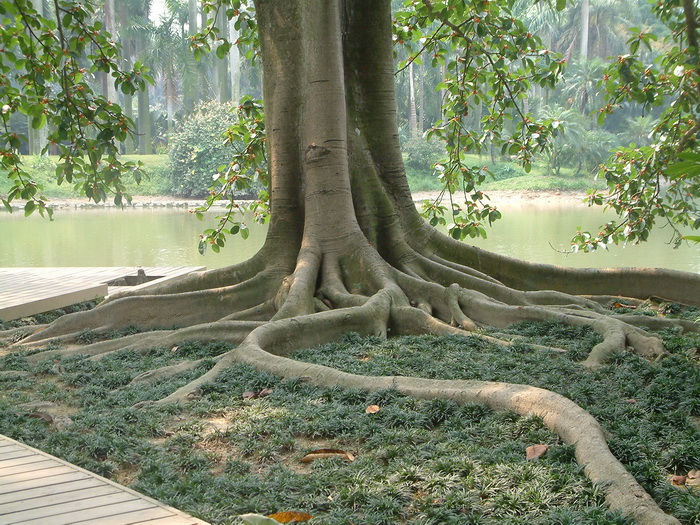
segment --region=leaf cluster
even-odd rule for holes
[[[26,216],[34,212],[52,214],[41,193],[42,188],[25,172],[19,151],[27,137],[12,131],[9,126],[10,118],[17,113],[25,114],[35,130],[48,127],[48,143],[42,152],[55,151],[60,159],[56,171],[57,182],[73,184],[74,189],[96,202],[105,201],[111,193],[117,206],[130,199],[122,182],[122,174],[129,174],[138,182],[142,176],[139,162],[123,162],[117,158],[119,150],[118,143],[132,134],[133,123],[126,117],[119,105],[93,90],[89,80],[96,75],[108,75],[117,89],[131,95],[153,81],[146,66],[137,62],[129,69],[122,69],[119,60],[119,47],[97,19],[94,4],[65,0],[57,0],[47,14],[39,14],[30,0],[0,3],[0,166],[13,184],[7,195],[2,198],[3,205],[11,212],[10,203],[17,198],[27,201],[24,208]]]
[[[228,164],[221,164],[214,175],[208,193],[205,204],[195,210],[197,218],[202,220],[205,212],[220,200],[226,200],[225,213],[217,218],[219,224],[214,228],[205,230],[200,237],[199,252],[203,254],[208,246],[217,254],[225,244],[227,235],[240,234],[244,240],[250,235],[247,225],[239,219],[242,212],[249,211],[253,212],[253,220],[262,224],[267,220],[269,208],[268,179],[266,148],[266,137],[262,102],[245,95],[236,108],[235,122],[223,133],[223,146],[229,146]],[[236,199],[242,193],[257,192],[257,198],[244,204]]]
[[[573,248],[588,251],[623,242],[639,242],[647,239],[652,228],[659,222],[670,227],[672,234],[671,242],[677,247],[685,240],[700,241],[700,236],[684,235],[682,229],[700,230],[700,154],[698,150],[700,135],[700,60],[698,11],[694,2],[672,1],[654,3],[653,11],[670,32],[660,43],[656,35],[641,28],[632,28],[628,54],[620,55],[607,69],[601,83],[607,103],[599,112],[598,120],[601,124],[607,116],[626,104],[639,104],[647,113],[658,108],[664,108],[650,136],[652,140],[651,146],[620,148],[601,169],[598,176],[606,181],[607,190],[591,192],[588,198],[590,205],[601,205],[613,209],[620,218],[603,225],[597,235],[589,232],[580,233],[572,239]],[[652,63],[644,62],[641,50],[659,46],[663,51]]]
[[[198,33],[191,36],[189,46],[193,53],[195,60],[199,61],[205,55],[213,51],[218,59],[224,59],[233,45],[238,46],[240,52],[247,60],[253,63],[259,53],[259,46],[255,10],[252,2],[244,0],[208,0],[203,2],[203,11],[208,17],[206,26]],[[221,36],[220,22],[224,20],[234,20],[234,29],[239,32],[237,40],[232,42]]]
[[[537,121],[524,107],[532,86],[553,87],[563,71],[564,61],[545,47],[539,37],[533,34],[513,13],[514,1],[492,2],[487,0],[467,3],[455,0],[405,0],[403,9],[395,14],[394,29],[394,42],[407,48],[409,57],[403,65],[428,59],[433,67],[444,66],[447,74],[437,88],[444,91],[443,120],[435,124],[426,134],[427,138],[436,137],[444,141],[447,157],[435,165],[435,172],[444,185],[444,190],[435,203],[426,203],[423,212],[430,222],[446,224],[451,235],[457,239],[486,236],[485,222],[491,223],[501,217],[499,212],[486,202],[486,196],[476,188],[487,179],[488,171],[482,166],[470,166],[465,161],[465,155],[470,152],[478,153],[494,145],[523,164],[526,172],[530,171],[533,156],[548,147],[548,142],[558,133],[557,122],[550,120]],[[484,109],[476,130],[467,126],[467,118],[480,107]],[[465,206],[455,203],[452,196],[457,193],[464,196]],[[445,195],[449,200],[449,207],[440,203]],[[443,217],[452,214],[450,223]]]

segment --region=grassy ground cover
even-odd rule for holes
[[[0,361],[0,432],[125,484],[216,524],[237,523],[237,515],[248,512],[269,513],[292,510],[311,513],[318,524],[626,524],[630,521],[607,511],[598,489],[585,479],[570,446],[561,443],[538,419],[493,412],[476,405],[459,406],[449,401],[418,401],[389,390],[372,393],[334,388],[319,388],[300,380],[283,380],[241,365],[233,368],[184,406],[132,408],[139,401],[162,397],[202,371],[195,370],[167,380],[131,384],[132,379],[146,371],[185,359],[205,358],[202,367],[209,367],[224,345],[188,343],[175,348],[154,348],[143,355],[124,350],[97,361],[78,357],[30,365],[25,356],[6,353]],[[670,356],[656,365],[628,353],[616,355],[608,366],[589,373],[576,363],[598,339],[594,332],[548,323],[527,323],[507,329],[500,337],[521,337],[517,344],[506,348],[475,337],[406,337],[384,340],[349,334],[336,343],[302,351],[295,358],[371,375],[386,374],[524,382],[558,391],[587,408],[607,429],[612,450],[664,507],[689,525],[700,523],[700,488],[672,486],[668,476],[700,468],[700,334],[663,333]],[[317,449],[338,449],[354,454],[354,462],[338,457],[303,463],[304,454]],[[534,444],[547,444],[548,452],[539,460],[525,460],[525,449]],[[562,352],[535,351],[528,344],[536,343],[563,348]],[[366,413],[371,404],[380,409],[374,413]],[[97,336],[86,331],[85,342]]]
[[[489,177],[483,186],[483,190],[497,190],[516,191],[520,190],[543,191],[572,191],[583,192],[590,187],[603,187],[603,183],[588,177],[575,176],[572,169],[562,168],[560,176],[547,175],[544,167],[537,164],[533,165],[532,171],[527,174],[517,164],[504,162],[494,165],[474,155],[468,161],[475,165],[487,164],[495,174],[495,178]],[[133,195],[144,195],[151,196],[172,194],[172,186],[167,155],[132,155],[122,157],[126,160],[141,160],[144,164],[144,171],[147,176],[139,185],[128,183],[128,188]],[[78,195],[70,184],[57,185],[55,181],[55,157],[33,157],[27,156],[25,161],[34,180],[44,187],[44,195],[51,199],[73,198]],[[412,191],[440,191],[442,188],[439,180],[429,173],[429,169],[418,171],[408,168],[408,180]],[[0,176],[0,195],[8,192],[9,180]]]
[[[167,155],[125,155],[121,158],[126,161],[141,161],[144,165],[143,169],[145,176],[139,185],[131,180],[124,180],[128,190],[134,195],[167,195],[170,190],[169,167],[167,163],[168,159]],[[79,193],[74,189],[73,185],[65,182],[61,185],[57,184],[55,178],[55,170],[58,157],[52,156],[47,157],[27,156],[23,159],[27,170],[35,181],[44,188],[43,195],[50,199],[79,197]],[[10,181],[4,177],[0,177],[0,195],[7,193],[10,187]]]
[[[536,191],[555,191],[584,192],[588,189],[593,188],[601,189],[605,187],[604,181],[594,179],[593,175],[578,174],[571,168],[562,168],[558,176],[549,173],[543,161],[535,162],[532,166],[530,173],[526,173],[521,166],[514,162],[500,161],[494,163],[487,157],[480,157],[476,155],[467,155],[465,163],[469,165],[488,167],[491,173],[480,188],[486,192],[490,190],[507,191],[517,191],[521,190]],[[409,164],[407,168],[407,177],[412,191],[440,191],[442,187],[439,179],[430,173],[429,169],[414,170]]]

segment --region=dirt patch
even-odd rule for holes
[[[570,192],[558,190],[552,191],[518,190],[484,190],[484,193],[488,195],[490,199],[490,204],[497,207],[505,205],[512,206],[527,206],[535,205],[539,207],[546,206],[577,205],[584,206],[585,193],[579,192]],[[434,200],[439,196],[439,192],[434,191],[430,192],[417,192],[413,193],[413,201]],[[460,201],[456,196],[454,201]]]
[[[113,473],[113,481],[120,484],[125,486],[129,486],[135,482],[141,470],[139,466],[131,464],[125,464],[121,465],[119,469]]]

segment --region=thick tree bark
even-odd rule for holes
[[[271,216],[266,243],[256,256],[240,265],[195,275],[181,281],[111,298],[94,310],[66,316],[20,341],[21,347],[43,346],[47,340],[72,343],[85,327],[99,334],[132,325],[148,332],[86,346],[77,350],[95,359],[124,348],[140,351],[193,339],[232,341],[240,346],[220,356],[212,370],[158,402],[181,402],[233,362],[249,362],[266,371],[288,377],[304,376],[317,383],[370,389],[394,388],[419,397],[442,397],[541,416],[547,425],[573,446],[591,479],[601,484],[610,504],[643,524],[678,523],[675,518],[665,515],[608,450],[601,429],[587,413],[560,395],[527,386],[467,381],[428,381],[415,378],[366,378],[286,358],[290,351],[333,340],[348,330],[373,335],[425,333],[458,335],[482,325],[502,326],[524,320],[555,320],[574,325],[589,325],[603,337],[584,364],[599,367],[610,353],[629,347],[652,359],[665,355],[661,340],[641,327],[699,329],[695,323],[640,317],[623,321],[607,314],[602,306],[613,294],[645,299],[651,296],[693,304],[700,303],[700,276],[664,270],[580,270],[525,263],[467,246],[446,237],[426,224],[415,209],[405,175],[398,139],[389,0],[256,0],[262,52],[271,203]],[[186,362],[137,380],[160,378],[197,364]],[[34,360],[74,353],[73,349],[49,350],[30,356]],[[0,336],[17,338],[14,332]]]

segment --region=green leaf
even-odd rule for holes
[[[35,129],[40,129],[44,127],[46,125],[47,119],[46,115],[42,112],[38,117],[36,116],[32,118],[32,128]]]
[[[36,209],[36,204],[32,199],[25,204],[24,211],[25,217],[26,217],[32,214]]]

